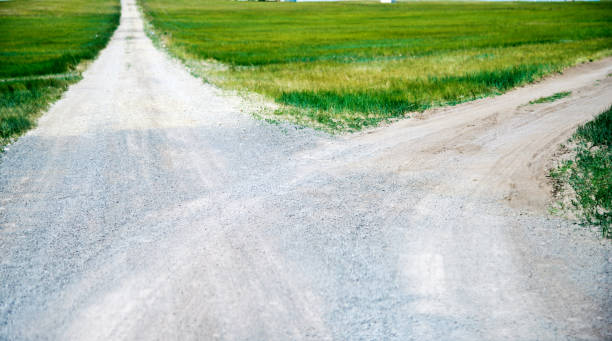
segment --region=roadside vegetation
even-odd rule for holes
[[[571,148],[570,152],[571,158],[562,162],[550,172],[556,194],[560,198],[556,208],[573,213],[584,223],[600,226],[603,237],[612,238],[612,148],[612,107],[595,119],[578,128],[576,132],[570,141]]]
[[[0,2],[0,146],[34,126],[37,118],[54,100],[58,99],[69,85],[80,79],[80,62],[94,58],[106,44],[119,22],[120,10],[119,0],[100,0],[94,1],[72,0],[21,0]]]
[[[354,130],[435,106],[450,105],[506,91],[572,65],[610,55],[612,50],[612,3],[442,2],[403,2],[390,5],[376,2],[290,3],[266,2],[244,2],[225,0],[139,0],[145,14],[152,25],[154,38],[205,80],[224,88],[259,93],[281,105],[275,113],[281,118],[331,130]]]
[[[528,102],[531,104],[535,104],[548,103],[553,102],[571,95],[570,91],[566,92],[559,92],[547,97],[542,97],[538,99]]]

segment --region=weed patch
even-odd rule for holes
[[[550,175],[555,183],[555,187],[561,196],[570,196],[570,205],[557,204],[563,210],[571,210],[586,224],[596,225],[600,227],[604,237],[612,238],[611,226],[612,222],[612,152],[610,148],[612,141],[612,107],[592,121],[578,128],[571,141],[575,146],[573,150],[575,156],[569,160],[563,162],[551,171]]]

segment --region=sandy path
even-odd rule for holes
[[[612,103],[612,59],[577,67],[563,75],[496,97],[445,109],[357,135],[333,137],[288,125],[269,125],[239,111],[245,104],[201,83],[152,46],[143,33],[142,22],[133,0],[123,0],[122,22],[112,41],[77,84],[40,120],[38,127],[10,146],[0,162],[0,339],[267,339],[530,340],[611,338],[610,245],[591,232],[543,214],[548,196],[544,177],[547,158],[574,128]],[[572,96],[551,104],[524,106],[529,100],[571,89]]]

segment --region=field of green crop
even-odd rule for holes
[[[208,81],[222,87],[260,93],[282,105],[276,114],[295,121],[332,130],[353,130],[434,106],[452,104],[499,93],[578,63],[612,54],[612,3],[438,2],[406,2],[389,5],[371,2],[295,3],[261,2],[243,2],[227,0],[139,0],[153,28],[153,36]]]
[[[36,118],[51,102],[59,97],[68,85],[81,78],[77,67],[81,62],[95,57],[99,50],[105,46],[119,22],[120,10],[119,0],[100,0],[94,1],[72,0],[16,0],[0,2],[0,145],[35,125]]]

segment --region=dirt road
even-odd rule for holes
[[[39,126],[9,147],[0,160],[0,339],[118,340],[123,339],[271,339],[523,340],[612,339],[610,242],[598,239],[597,234],[545,214],[548,191],[544,177],[549,156],[577,124],[587,121],[612,103],[612,59],[586,64],[542,82],[496,97],[441,110],[355,135],[335,137],[287,125],[269,125],[241,111],[245,104],[200,82],[152,46],[145,34],[134,0],[124,0],[121,24],[109,45],[76,85],[40,119]],[[553,103],[524,106],[531,100],[560,91],[572,91],[572,96]]]

